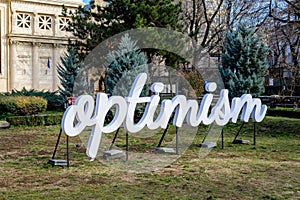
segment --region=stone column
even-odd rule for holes
[[[38,20],[39,17],[37,13],[35,11],[33,14],[33,26],[32,24],[33,30],[33,35],[37,35],[38,34],[39,22],[39,18]]]
[[[41,44],[39,43],[34,42],[32,48],[32,88],[38,90],[39,88],[40,71],[39,70],[40,66],[39,65],[39,56],[38,49]]]
[[[16,71],[17,65],[16,67],[17,63],[17,41],[14,41],[10,40],[10,68],[9,66],[10,74],[10,88],[9,86],[10,90],[11,90],[15,89],[16,83],[15,85],[16,81],[16,73],[17,69]]]
[[[54,91],[58,89],[58,74],[56,68],[56,67],[58,63],[60,58],[59,53],[59,49],[60,45],[58,44],[54,44],[53,49],[53,63],[52,67],[53,73],[52,72],[53,76],[52,89]]]
[[[55,15],[54,20],[54,25],[53,23],[54,31],[54,36],[58,36],[59,26],[59,16],[57,15]]]
[[[17,21],[16,23],[17,19],[17,15],[15,11],[13,9],[11,12],[11,29],[12,33],[15,33],[17,31],[15,30],[17,26]]]

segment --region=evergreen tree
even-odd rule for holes
[[[175,30],[181,30],[181,26],[179,22],[181,10],[181,4],[176,2],[175,0],[130,0],[115,0],[113,1],[109,0],[105,1],[107,6],[101,7],[99,5],[95,5],[94,0],[90,2],[89,8],[79,6],[75,12],[64,9],[63,14],[71,16],[72,19],[67,30],[73,33],[78,39],[69,41],[69,45],[79,53],[80,59],[84,59],[87,54],[99,44],[106,39],[116,34],[132,29],[144,27],[154,27],[167,28]]]
[[[59,90],[60,94],[64,100],[65,101],[67,97],[73,96],[73,92],[75,79],[79,71],[80,65],[81,67],[81,63],[78,58],[78,57],[73,49],[70,49],[65,55],[61,57],[61,64],[58,64],[57,67],[58,76],[61,84],[61,86],[59,86]]]
[[[129,93],[132,85],[136,77],[140,73],[148,73],[147,59],[143,52],[142,53],[136,45],[136,41],[132,41],[128,34],[126,34],[121,38],[121,42],[118,47],[116,51],[109,53],[107,57],[106,88],[106,93],[113,95],[118,95],[126,97]],[[148,95],[146,86],[142,92],[141,96],[144,96]]]
[[[225,88],[229,90],[229,94],[230,98],[239,97],[244,94],[252,94],[252,96],[257,97],[261,95],[264,91],[264,76],[268,67],[267,57],[266,59],[268,49],[262,41],[261,43],[261,38],[255,35],[254,29],[247,28],[243,23],[234,31],[228,32],[225,39],[224,52],[222,56],[222,66],[219,67],[219,70],[223,79],[225,86]]]

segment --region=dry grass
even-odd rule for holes
[[[59,130],[58,126],[26,128],[15,128],[0,130],[0,199],[142,199],[300,199],[300,175],[299,171],[300,163],[299,155],[300,151],[299,129],[300,119],[274,118],[268,117],[259,126],[259,133],[257,137],[257,145],[232,145],[231,141],[239,125],[228,125],[225,129],[225,149],[216,148],[205,158],[199,160],[199,149],[198,145],[203,138],[204,126],[200,130],[201,134],[196,135],[194,143],[184,155],[172,164],[162,169],[153,172],[143,173],[132,173],[117,171],[96,161],[90,163],[83,147],[76,148],[75,144],[81,143],[79,137],[71,138],[70,142],[71,152],[71,168],[52,167],[46,164],[52,154]],[[241,137],[252,140],[252,127],[249,123],[243,130]],[[146,140],[151,143],[141,151],[145,151],[156,144],[158,140],[154,140],[152,145],[150,140]],[[61,144],[58,154],[63,158],[65,150]],[[135,148],[139,144],[132,144]]]

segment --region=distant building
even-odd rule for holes
[[[0,92],[10,91],[13,89],[21,89],[24,87],[28,89],[35,89],[39,90],[44,89],[53,91],[57,90],[58,78],[55,67],[66,47],[68,39],[71,35],[64,30],[70,19],[62,16],[62,7],[63,3],[69,9],[76,9],[79,5],[83,5],[82,0],[2,0],[0,3],[0,39],[1,43],[0,50]]]
[[[270,36],[270,45],[269,43],[270,50],[269,61],[270,65],[269,72],[269,85],[268,89],[270,94],[275,93],[273,94],[289,95],[291,94],[299,96],[300,94],[300,66],[300,48],[299,41],[300,37],[298,32],[299,28],[298,26],[292,23],[288,25],[283,25],[275,29]]]

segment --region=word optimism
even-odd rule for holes
[[[62,121],[62,127],[65,133],[70,136],[76,136],[82,132],[86,126],[93,126],[87,147],[87,155],[94,161],[101,141],[102,133],[109,133],[115,131],[123,124],[124,128],[129,132],[134,133],[138,132],[146,126],[152,130],[159,128],[166,128],[173,112],[174,112],[173,126],[181,127],[185,119],[188,124],[195,127],[202,123],[206,125],[215,123],[221,126],[227,124],[230,120],[236,123],[241,111],[241,120],[247,122],[252,114],[252,120],[258,122],[262,121],[266,113],[267,109],[267,105],[261,105],[260,99],[254,98],[249,94],[245,94],[238,98],[233,98],[230,106],[228,95],[228,90],[224,89],[220,91],[220,97],[215,105],[211,110],[210,115],[209,112],[213,98],[213,94],[206,94],[200,104],[200,109],[197,100],[187,100],[185,96],[181,95],[176,96],[170,100],[162,100],[159,116],[154,119],[154,116],[160,101],[159,93],[164,89],[163,83],[156,83],[152,84],[151,89],[155,94],[150,97],[139,97],[147,79],[147,74],[141,73],[136,78],[133,84],[128,97],[114,96],[109,97],[104,93],[98,93],[96,100],[96,107],[93,97],[88,95],[83,95],[78,98],[74,105],[70,106],[64,114]],[[134,123],[134,113],[138,103],[147,103],[143,116],[138,123]],[[104,126],[105,118],[108,112],[115,105],[115,114],[113,119],[108,125]],[[208,83],[205,88],[209,92],[214,92],[216,89],[216,83]]]

